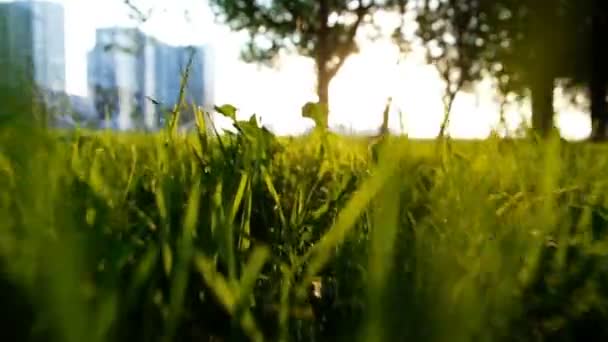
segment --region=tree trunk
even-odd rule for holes
[[[329,88],[330,78],[327,71],[323,67],[318,67],[317,84],[317,94],[319,99],[319,103],[324,106],[328,111],[329,105]],[[325,118],[325,127],[326,129],[328,124],[327,119],[327,115]]]
[[[531,83],[532,119],[532,127],[533,131],[541,136],[545,137],[549,135],[553,128],[553,118],[554,112],[553,108],[554,88],[554,78],[545,72],[536,75],[536,79]]]
[[[590,88],[591,106],[590,110],[591,114],[592,128],[591,138],[594,140],[605,140],[608,136],[608,106],[606,102],[607,88],[607,69],[608,55],[604,40],[603,35],[608,27],[605,16],[606,4],[606,0],[594,0],[594,11],[592,17],[591,50],[591,73]]]
[[[606,91],[607,89],[605,80],[597,75],[592,75],[591,88],[590,86],[591,98],[591,105],[592,137],[593,140],[605,140],[608,136],[608,121],[607,112],[608,110],[606,102]],[[595,70],[596,74],[599,71]]]
[[[381,125],[380,134],[381,135],[385,136],[389,134],[389,117],[392,100],[392,97],[388,97],[383,114],[382,127]]]
[[[318,38],[318,42],[316,58],[315,60],[317,69],[317,88],[318,102],[326,108],[328,115],[329,105],[329,85],[331,78],[330,73],[328,69],[329,53],[328,39],[329,29],[327,21],[329,16],[329,7],[328,0],[320,0],[319,5],[319,28],[317,32]],[[327,114],[325,117],[325,128],[327,128]]]
[[[330,103],[329,102],[329,84],[330,80],[328,76],[326,71],[321,68],[320,67],[318,71],[317,94],[319,99],[319,103],[326,104]]]
[[[456,97],[457,93],[455,92],[451,92],[447,90],[446,98],[444,100],[444,115],[441,123],[440,130],[438,136],[438,138],[442,138],[445,136],[450,120],[451,113],[454,101]]]
[[[506,117],[506,108],[507,102],[506,95],[502,95],[504,96],[500,99],[499,114],[499,116],[500,124],[504,130],[505,137],[509,137],[510,133]]]
[[[556,60],[560,56],[556,56],[557,48],[559,43],[558,34],[553,27],[552,12],[547,9],[552,7],[555,1],[551,0],[536,0],[529,1],[530,9],[527,27],[531,49],[532,58],[528,61],[530,63],[529,85],[531,94],[532,110],[532,131],[542,137],[547,137],[553,129],[553,122],[554,110],[553,106],[554,92],[554,84],[557,67]]]

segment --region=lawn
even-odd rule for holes
[[[606,234],[608,156],[605,146],[547,141],[503,141],[496,138],[475,142],[421,142],[390,136],[369,149],[367,140],[318,133],[296,138],[278,138],[249,121],[237,123],[242,134],[214,136],[204,133],[178,134],[170,129],[154,134],[71,131],[50,131],[31,125],[4,125],[0,129],[0,341],[15,341],[327,341],[608,341],[608,241]]]

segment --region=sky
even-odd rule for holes
[[[217,104],[231,103],[239,109],[239,116],[245,118],[257,113],[264,125],[280,134],[295,134],[303,132],[313,125],[310,120],[301,117],[300,107],[307,101],[316,101],[313,62],[303,57],[285,56],[275,70],[239,61],[239,51],[247,35],[231,32],[228,28],[216,22],[206,0],[141,0],[132,1],[143,9],[153,8],[151,19],[140,28],[144,31],[170,44],[186,44],[205,45],[212,49],[215,56],[214,68],[215,100]],[[330,86],[330,126],[356,130],[373,130],[380,126],[383,111],[388,97],[392,95],[394,104],[389,123],[392,130],[405,132],[413,137],[427,138],[437,136],[443,113],[441,98],[443,86],[432,65],[426,65],[422,51],[415,51],[397,65],[397,50],[387,41],[380,40],[375,42],[363,42],[360,53],[349,58]],[[95,43],[95,29],[101,27],[134,25],[122,0],[51,0],[64,5],[65,13],[67,91],[72,94],[87,95],[86,55]],[[498,105],[493,99],[489,82],[483,82],[475,94],[460,94],[455,101],[449,131],[450,135],[459,138],[485,138],[498,122]],[[588,116],[558,101],[559,114],[556,122],[563,136],[569,139],[580,139],[589,135],[590,125]],[[507,116],[509,128],[515,129],[523,118],[529,118],[529,106],[510,108]],[[189,20],[183,15],[187,9]]]

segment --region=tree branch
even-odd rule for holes
[[[369,11],[375,4],[373,0],[366,6],[363,5],[363,0],[358,0],[358,8],[356,9],[357,17],[356,21],[351,27],[348,33],[347,38],[345,42],[340,44],[336,47],[334,55],[338,58],[338,62],[335,66],[331,67],[328,71],[330,78],[334,77],[343,65],[346,59],[352,52],[355,46],[355,40],[358,29],[362,22],[365,16]]]

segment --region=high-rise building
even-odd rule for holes
[[[6,3],[0,3],[0,69],[3,73],[0,81],[5,87],[26,82],[31,82],[46,91],[65,92],[66,73],[65,68],[64,17],[63,7],[57,3],[41,1],[18,1]]]
[[[96,45],[88,55],[88,77],[89,91],[92,96],[96,111],[101,119],[108,117],[112,119],[115,126],[122,129],[131,127],[133,118],[141,105],[142,101],[140,97],[143,74],[144,67],[140,50],[143,35],[136,29],[118,28],[104,28],[96,31]]]
[[[211,111],[215,103],[215,77],[214,73],[215,67],[215,57],[214,50],[209,46],[203,50],[203,61],[204,79],[203,86],[204,92],[202,105],[206,110]]]
[[[184,85],[184,99],[187,104],[194,104],[202,106],[206,103],[205,90],[204,49],[200,47],[186,46],[188,47],[178,47],[162,44],[158,44],[156,48],[156,55],[155,72],[157,80],[155,90],[159,101],[168,105],[172,106],[176,104],[178,99],[182,83],[186,76],[186,70],[188,70],[187,81]]]
[[[184,106],[180,109],[182,122],[194,119],[193,106],[202,107],[209,110],[213,103],[213,87],[211,70],[213,61],[208,60],[210,48],[198,46],[172,46],[155,41],[154,68],[150,73],[154,75],[154,98],[159,104],[156,108],[162,116],[172,110],[179,100],[181,91],[183,86],[183,94]]]
[[[165,114],[172,109],[177,102],[180,94],[182,79],[190,58],[193,58],[189,71],[188,81],[185,88],[185,100],[187,104],[208,105],[209,99],[205,97],[207,84],[212,84],[205,78],[205,50],[201,47],[191,47],[171,46],[145,35],[135,28],[106,28],[97,30],[97,43],[88,56],[88,80],[90,92],[94,100],[95,106],[100,117],[110,116],[116,128],[123,129],[143,126],[149,129],[155,129],[160,125]],[[189,112],[187,107],[183,113]]]
[[[4,74],[0,78],[0,84],[4,87],[10,87],[23,84],[28,81],[31,81],[31,74],[33,70],[33,39],[31,21],[31,11],[21,7],[17,6],[13,3],[0,3],[0,71]]]
[[[38,85],[49,90],[59,92],[65,92],[66,86],[66,69],[65,46],[64,11],[63,6],[57,3],[38,1],[29,1],[23,4],[32,11],[33,39],[35,80]]]

